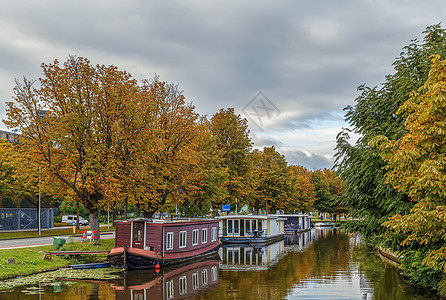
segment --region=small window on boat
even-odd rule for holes
[[[187,232],[185,231],[180,231],[179,236],[179,248],[185,248],[186,246]]]
[[[207,243],[207,228],[203,228],[202,231],[202,243]]]
[[[186,276],[183,276],[179,278],[179,291],[180,295],[186,294],[187,292],[187,283]]]
[[[208,284],[208,271],[207,269],[203,269],[202,272],[202,284],[203,286]]]
[[[257,220],[252,220],[252,226],[251,230],[253,231],[257,230],[256,221]]]
[[[244,221],[246,222],[245,226],[246,232],[247,234],[251,233],[251,229],[250,227],[251,221],[249,220]]]
[[[217,229],[216,227],[212,227],[211,236],[211,241],[214,242],[217,240]]]
[[[239,220],[234,220],[234,233],[237,234],[239,233]]]
[[[167,299],[173,299],[174,297],[174,291],[173,280],[169,280],[171,281],[166,282],[166,295]]]
[[[212,282],[217,281],[217,267],[215,266],[214,265],[211,269],[211,280],[214,281]]]
[[[260,220],[258,222],[258,230],[261,231],[262,229],[262,222],[264,221]]]
[[[193,289],[195,290],[199,288],[199,274],[197,273],[193,273],[192,276],[192,281]]]
[[[193,230],[192,235],[192,245],[197,245],[198,243],[198,229],[194,229],[196,230]]]
[[[173,249],[173,232],[168,232],[166,238],[166,250],[170,250]]]
[[[233,232],[233,225],[232,227],[233,223],[233,220],[228,220],[228,234],[232,234]]]

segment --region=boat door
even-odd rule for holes
[[[144,241],[145,231],[144,233],[145,225],[144,227],[145,222],[141,221],[134,221],[132,225],[132,246],[133,248],[137,248],[144,249]]]

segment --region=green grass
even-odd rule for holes
[[[51,260],[43,260],[45,253],[54,251],[52,245],[36,247],[7,249],[0,250],[0,280],[18,277],[19,276],[25,276],[46,271],[53,270],[73,264],[91,262],[100,262],[106,260],[106,255],[83,255],[76,258],[72,256],[52,256]],[[87,243],[73,242],[68,240],[61,250],[71,251],[76,250],[110,250],[114,244],[114,239],[103,239],[98,246],[91,243]],[[10,264],[6,262],[13,257],[16,264]]]
[[[38,232],[37,230],[33,231],[23,231],[17,230],[19,231],[9,232],[0,232],[0,240],[4,239],[25,238],[35,237],[39,237]],[[41,231],[41,236],[48,236],[69,235],[73,235],[73,231],[72,228],[64,228],[60,229],[42,230]],[[107,225],[101,225],[101,231],[109,231],[114,231],[115,228],[111,225],[109,230],[108,229]],[[92,230],[89,228],[83,228],[81,229],[77,229],[75,234],[77,235],[81,235],[81,232],[87,230]]]

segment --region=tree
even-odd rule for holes
[[[274,146],[270,147],[264,147],[262,151],[254,150],[253,155],[253,170],[255,181],[254,196],[250,198],[249,204],[254,210],[255,214],[259,213],[260,209],[263,209],[268,212],[279,210],[287,211],[288,212],[294,208],[289,205],[295,191],[294,184],[292,184],[288,166],[284,156],[277,152]]]
[[[290,209],[303,212],[310,212],[314,210],[314,203],[316,199],[315,187],[311,181],[312,177],[312,173],[303,166],[296,166],[292,165],[289,167],[290,171],[290,175],[295,181],[294,185],[296,190],[295,199],[292,205],[290,205]]]
[[[48,182],[52,179],[58,186],[58,190],[63,192],[68,190],[77,196],[90,214],[90,222],[92,229],[99,232],[98,211],[102,204],[111,203],[120,197],[120,186],[115,177],[118,163],[114,152],[116,140],[114,127],[121,116],[126,113],[124,107],[137,97],[137,84],[128,73],[119,70],[113,66],[94,66],[85,58],[70,56],[61,68],[57,59],[51,64],[42,64],[43,76],[40,80],[40,88],[35,88],[32,81],[26,79],[22,82],[16,81],[15,98],[16,104],[9,102],[7,111],[8,119],[4,122],[10,128],[17,128],[21,132],[20,145],[29,155],[30,161],[39,168],[44,179]]]
[[[159,81],[157,77],[150,81],[146,80],[142,88],[144,98],[148,100],[145,107],[150,115],[151,122],[144,134],[140,136],[139,146],[142,152],[132,167],[132,174],[134,181],[134,202],[146,217],[151,217],[155,212],[168,203],[168,199],[172,203],[180,203],[196,192],[197,188],[194,184],[196,170],[199,164],[198,151],[198,142],[202,133],[198,121],[198,116],[193,105],[186,103],[184,94],[178,90],[178,85]]]
[[[225,204],[235,204],[237,199],[239,204],[244,203],[251,193],[250,185],[251,181],[250,174],[250,164],[249,157],[252,145],[249,135],[248,125],[246,119],[242,119],[240,115],[236,115],[233,108],[222,109],[211,118],[210,123],[211,134],[215,139],[217,150],[220,151],[223,158],[222,167],[228,170],[228,179],[224,185],[227,190],[227,194],[224,200]],[[216,202],[212,207],[217,210]]]
[[[410,98],[398,109],[397,114],[406,116],[405,126],[408,132],[398,140],[390,140],[384,136],[377,136],[371,141],[371,145],[379,148],[381,156],[387,164],[386,169],[386,178],[396,189],[407,194],[415,204],[407,215],[395,214],[384,224],[389,228],[405,235],[402,245],[410,246],[414,243],[427,246],[429,250],[423,261],[423,264],[446,273],[446,225],[444,221],[446,217],[446,129],[446,60],[440,60],[440,55],[435,55],[432,60],[433,64],[426,83],[416,92],[411,93]],[[443,292],[446,282],[442,282]]]
[[[408,46],[404,47],[402,52],[394,63],[395,74],[385,76],[386,80],[381,88],[371,88],[363,85],[358,88],[360,94],[356,100],[356,105],[345,107],[346,119],[352,128],[344,130],[338,134],[337,139],[335,168],[346,185],[342,199],[342,205],[349,209],[350,214],[359,217],[362,221],[354,221],[350,229],[359,231],[367,238],[379,239],[375,244],[386,243],[387,247],[393,247],[397,249],[402,237],[393,234],[380,225],[396,212],[407,214],[413,205],[405,194],[397,191],[385,181],[383,168],[386,164],[380,157],[377,149],[368,144],[376,135],[383,135],[392,140],[397,140],[405,134],[404,121],[404,116],[395,114],[401,104],[407,100],[411,91],[416,90],[426,81],[430,66],[429,56],[435,54],[446,55],[446,34],[439,24],[428,27],[424,32],[425,36],[423,42],[414,39]],[[354,145],[350,144],[350,131],[360,135]]]
[[[314,208],[318,211],[322,213],[329,213],[335,216],[343,212],[342,208],[339,204],[339,198],[342,193],[342,186],[343,184],[341,180],[337,175],[335,171],[327,169],[323,169],[321,170],[317,170],[312,172],[312,182],[314,186],[316,196],[316,200],[314,202]]]

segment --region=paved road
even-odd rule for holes
[[[44,237],[24,238],[16,239],[0,240],[0,249],[22,248],[29,247],[34,247],[46,245],[53,245],[53,236],[46,236]],[[114,232],[101,232],[101,239],[105,239],[114,238]],[[72,237],[70,235],[58,235],[57,237],[65,238],[68,243]],[[73,237],[73,241],[77,242],[80,241],[80,236],[75,236],[77,237]]]

